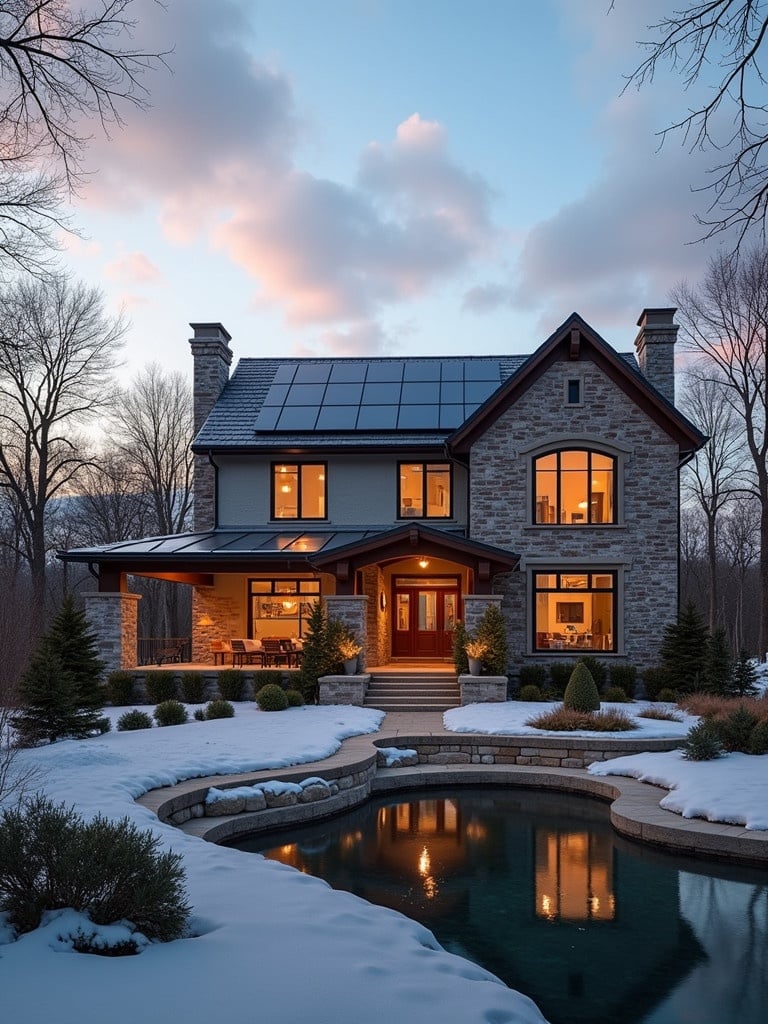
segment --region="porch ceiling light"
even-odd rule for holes
[[[418,564],[421,569],[426,569],[429,565],[429,560],[422,556],[418,561]]]

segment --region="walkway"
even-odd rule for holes
[[[583,769],[547,768],[518,765],[422,764],[411,767],[378,768],[371,789],[378,793],[435,786],[469,785],[508,785],[563,790],[611,801],[611,821],[618,832],[628,837],[673,851],[768,865],[768,832],[750,831],[743,827],[684,818],[658,806],[663,793],[659,788],[620,776],[605,778],[593,776]],[[460,742],[461,734],[448,732],[443,725],[442,714],[434,712],[393,712],[386,715],[378,732],[346,739],[336,753],[322,760],[289,768],[185,780],[174,786],[149,791],[137,801],[156,813],[178,797],[207,790],[210,786],[252,783],[274,779],[300,781],[311,776],[347,769],[370,762],[376,740],[385,747],[391,738],[394,747],[399,737],[450,736]],[[202,837],[222,823],[222,818],[196,818],[182,826],[185,831]]]

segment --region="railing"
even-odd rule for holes
[[[191,637],[139,637],[137,643],[137,665],[161,665],[165,663],[181,663],[191,661]]]

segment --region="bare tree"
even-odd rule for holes
[[[77,432],[99,411],[111,405],[114,359],[125,329],[122,319],[107,317],[98,290],[69,282],[63,275],[39,281],[28,280],[15,283],[0,294],[0,488],[6,491],[18,516],[20,555],[29,565],[32,584],[33,606],[41,617],[44,608],[47,548],[46,519],[53,498],[63,495],[89,460]]]
[[[628,78],[628,83],[640,87],[652,81],[661,64],[668,63],[680,73],[686,91],[701,81],[704,87],[702,102],[689,106],[686,113],[662,130],[662,140],[677,132],[691,150],[716,151],[718,162],[711,171],[709,183],[698,189],[711,192],[707,213],[697,218],[706,230],[705,238],[734,226],[739,229],[739,241],[753,224],[764,230],[768,206],[768,164],[766,160],[768,141],[768,116],[763,69],[768,22],[768,8],[764,0],[697,0],[681,7],[649,27],[654,38],[639,42],[649,53]],[[709,75],[717,68],[715,86],[710,88]]]
[[[0,258],[27,271],[40,272],[47,267],[54,227],[61,226],[60,205],[68,190],[73,190],[80,178],[82,153],[96,121],[105,132],[122,123],[121,109],[127,105],[144,106],[147,98],[142,74],[163,61],[162,55],[146,53],[129,45],[135,23],[130,16],[134,0],[99,0],[87,10],[78,9],[68,0],[0,0]]]
[[[93,463],[85,467],[80,477],[77,494],[72,500],[71,518],[75,521],[74,531],[78,544],[87,545],[107,544],[140,537],[152,532],[150,501],[126,456],[116,450],[99,453]]]
[[[721,513],[742,483],[743,435],[738,418],[729,403],[727,391],[716,377],[702,377],[695,370],[687,375],[687,387],[681,404],[684,410],[708,438],[707,442],[685,469],[682,479],[683,491],[700,509],[706,525],[706,550],[708,569],[708,624],[711,631],[719,625],[718,566],[718,530]]]
[[[701,378],[718,382],[743,431],[748,489],[758,498],[760,510],[760,650],[764,653],[768,648],[768,397],[766,370],[768,366],[768,249],[758,249],[745,253],[740,260],[721,253],[711,260],[703,281],[697,288],[681,284],[673,294],[685,344],[701,357],[697,372]]]
[[[745,646],[745,595],[747,574],[759,555],[759,526],[760,520],[758,503],[753,496],[741,496],[734,501],[725,520],[722,531],[722,548],[736,577],[737,586],[734,612],[733,639],[734,654],[737,655]]]

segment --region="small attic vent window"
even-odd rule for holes
[[[572,405],[578,405],[582,403],[581,390],[581,380],[577,378],[575,379],[569,379],[567,382],[567,404]]]

